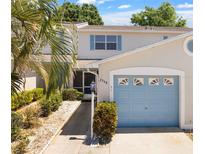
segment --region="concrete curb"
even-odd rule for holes
[[[69,119],[70,119],[73,114],[78,108],[80,106],[81,102],[77,105],[79,106],[76,106],[76,108],[71,115],[71,116],[70,116],[63,122],[61,126],[59,126],[59,127],[55,133],[50,139],[46,145],[44,147],[39,154],[43,154],[50,144],[61,131],[62,127],[66,124],[64,123],[67,123]]]

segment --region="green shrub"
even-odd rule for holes
[[[83,96],[83,93],[78,91],[79,90],[73,89],[64,89],[62,93],[62,96],[63,100],[68,100],[72,101],[77,100],[82,100]]]
[[[83,93],[78,91],[77,94],[77,100],[82,100],[84,95]]]
[[[43,96],[43,88],[37,88],[32,90],[33,94],[33,101],[36,101],[42,98]]]
[[[11,110],[13,111],[19,108],[20,104],[18,99],[20,94],[18,95],[15,94],[11,96]]]
[[[24,128],[27,128],[25,129],[29,128],[34,127],[39,125],[39,121],[38,119],[40,115],[39,108],[36,106],[32,106],[27,108],[22,112],[23,118],[23,124]]]
[[[12,111],[15,111],[20,108],[28,104],[29,104],[34,101],[41,99],[43,96],[43,89],[41,88],[37,88],[32,90],[26,91],[24,91],[17,94],[12,95],[11,100],[11,107]]]
[[[26,148],[29,143],[29,139],[27,137],[23,137],[17,141],[12,147],[12,154],[22,154],[26,152]]]
[[[51,95],[49,99],[50,101],[51,107],[51,111],[53,111],[53,112],[57,110],[58,110],[58,109],[62,102],[62,96],[59,94],[55,94]]]
[[[33,92],[31,91],[24,91],[24,93],[23,91],[21,95],[22,97],[22,101],[24,102],[24,106],[26,104],[30,104],[32,102],[33,98]]]
[[[20,136],[22,124],[22,120],[23,118],[21,114],[20,113],[12,112],[11,115],[11,140],[12,142],[19,138]]]
[[[117,125],[117,110],[116,103],[114,102],[100,102],[102,103],[98,103],[96,108],[95,110],[94,117],[93,130],[96,136],[99,140],[100,145],[101,144],[105,144],[110,142],[112,138],[112,137],[115,133],[115,132]]]
[[[40,104],[41,112],[41,116],[46,117],[50,115],[51,113],[51,106],[49,102],[49,99],[46,99],[45,97],[38,103]]]
[[[32,102],[33,98],[33,93],[30,91],[26,91],[16,94],[12,95],[11,100],[11,109],[14,111]]]
[[[52,94],[48,99],[44,98],[40,101],[41,111],[41,115],[45,117],[47,117],[50,113],[55,111],[58,110],[58,109],[61,104],[62,100],[62,96],[59,94]]]

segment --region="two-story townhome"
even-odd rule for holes
[[[90,85],[93,80],[97,85],[97,101],[116,101],[118,108],[118,127],[148,126],[178,126],[183,129],[192,128],[193,110],[193,92],[192,85],[193,81],[192,68],[193,41],[191,28],[150,27],[132,26],[93,26],[83,23],[78,26],[78,62],[76,68],[76,72],[70,86],[82,91],[85,95],[85,99],[90,97]],[[36,85],[40,85],[38,79]],[[48,50],[45,54],[49,54]]]

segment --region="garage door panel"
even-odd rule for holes
[[[132,126],[130,127],[141,126],[177,126],[179,117],[178,111],[179,107],[179,80],[177,76],[137,76],[121,75],[119,76],[114,76],[114,99],[117,103],[118,107],[118,126],[121,127]],[[126,79],[127,83],[123,85],[119,85],[118,78]],[[158,79],[155,81],[159,82],[155,85],[150,85],[149,81],[153,81],[153,79]]]

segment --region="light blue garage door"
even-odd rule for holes
[[[140,126],[144,127],[151,126],[178,126],[179,122],[179,80],[178,76],[147,76],[119,75],[115,75],[114,78],[114,100],[116,101],[118,108],[118,127],[135,127]]]

